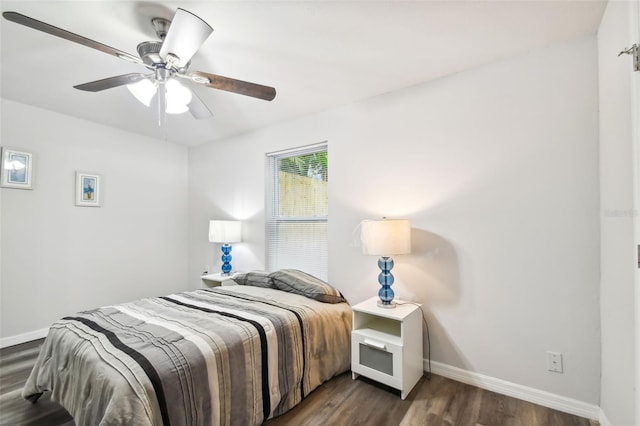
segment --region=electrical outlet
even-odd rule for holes
[[[563,373],[563,367],[562,354],[557,352],[546,351],[547,359],[547,369],[552,372]]]

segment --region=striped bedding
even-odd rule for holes
[[[52,325],[21,396],[35,402],[44,391],[52,391],[51,396],[71,413],[77,425],[257,425],[292,408],[321,383],[348,369],[350,365],[349,337],[351,326],[351,310],[347,303],[329,304],[274,289],[245,286],[227,286],[146,299],[79,313],[62,319]]]

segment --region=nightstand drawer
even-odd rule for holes
[[[353,372],[366,376],[396,388],[401,387],[402,369],[402,346],[397,345],[386,340],[373,338],[365,333],[360,333],[356,329],[352,334],[352,368]]]

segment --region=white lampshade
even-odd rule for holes
[[[166,94],[166,104],[165,111],[170,114],[180,114],[189,111],[188,106],[192,99],[192,92],[178,81],[174,79],[169,79],[164,85],[164,89]],[[130,92],[142,103],[149,108],[153,98],[157,95],[158,89],[157,84],[148,79],[144,79],[135,83],[126,85]],[[159,85],[162,90],[163,86]]]
[[[363,254],[368,255],[376,255],[385,256],[401,254],[406,254],[411,252],[411,232],[409,220],[405,219],[385,219],[381,220],[366,220],[361,223],[361,237]]]
[[[241,229],[241,221],[217,220],[211,220],[209,226],[209,241],[216,243],[230,243],[239,242],[242,240]]]
[[[146,78],[134,83],[126,85],[130,92],[142,103],[149,108],[152,98],[156,95],[157,87],[154,82]]]
[[[190,90],[175,79],[172,79],[167,81],[165,85],[166,89],[166,112],[170,114],[179,114],[189,111],[188,105],[192,98],[192,94]]]

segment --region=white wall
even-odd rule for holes
[[[406,217],[412,221],[413,254],[395,258],[396,294],[422,302],[431,327],[434,360],[475,372],[597,405],[599,398],[599,243],[597,57],[595,37],[588,37],[431,82],[191,150],[189,154],[190,192],[190,284],[196,287],[203,265],[217,261],[217,248],[206,241],[206,224],[210,218],[237,218],[246,220],[245,243],[234,245],[234,266],[240,269],[264,268],[264,184],[266,152],[325,141],[329,142],[330,282],[341,289],[352,304],[377,294],[376,258],[362,256],[358,242],[358,223],[365,218]],[[565,374],[546,372],[545,353],[548,349],[564,354]]]
[[[0,282],[0,336],[5,342],[17,335],[48,327],[53,321],[74,312],[148,296],[166,294],[186,288],[188,242],[187,237],[187,148],[147,138],[7,100],[2,99],[1,144],[34,153],[34,190],[0,189],[1,263]],[[103,206],[99,208],[75,207],[74,200],[76,170],[95,172],[103,176]]]
[[[601,316],[602,352],[601,407],[611,425],[636,425],[634,409],[636,394],[633,371],[638,367],[638,355],[635,350],[634,307],[634,270],[636,265],[634,239],[633,212],[633,161],[631,109],[632,105],[631,90],[632,57],[616,57],[619,51],[639,40],[631,39],[630,20],[632,7],[631,2],[609,2],[598,31],[600,125],[601,279]]]

